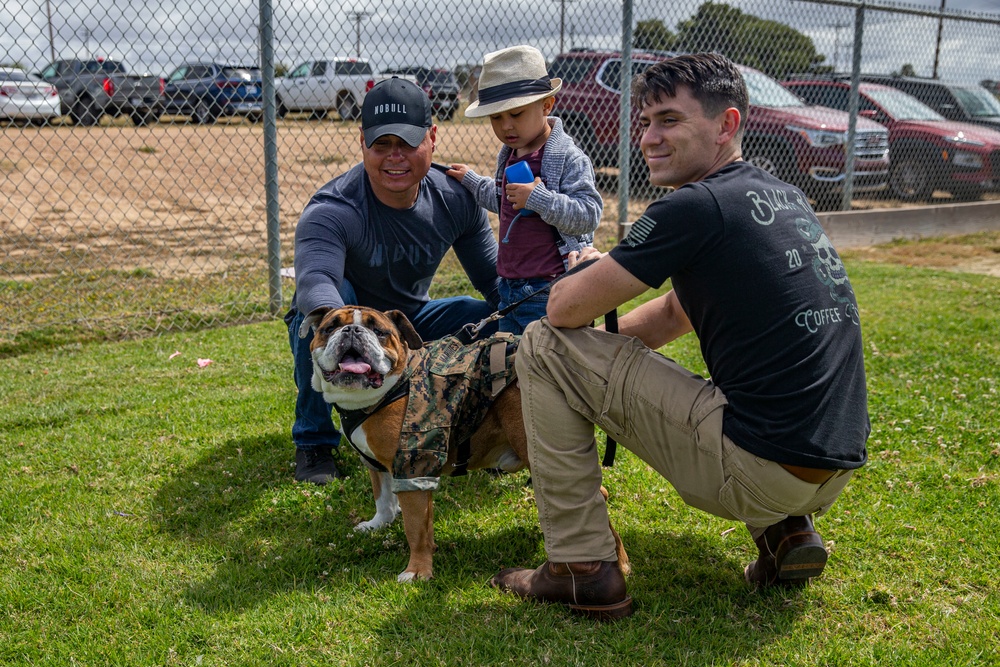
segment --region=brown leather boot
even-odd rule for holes
[[[790,586],[804,586],[810,578],[821,576],[828,556],[820,536],[815,530],[810,516],[789,516],[784,520],[767,528],[762,536],[756,540],[759,552],[758,559],[746,566],[744,573],[745,579],[749,584],[764,587],[779,585]]]
[[[490,580],[490,585],[504,591],[511,592],[523,598],[566,605],[574,612],[603,621],[619,619],[632,614],[632,598],[627,595],[625,580],[616,562],[599,561],[574,563],[554,563],[547,561],[537,569],[515,568],[504,569]]]

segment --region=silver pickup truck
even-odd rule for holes
[[[98,58],[56,60],[41,71],[38,76],[56,87],[60,95],[62,114],[68,114],[75,124],[82,126],[92,126],[98,124],[104,115],[115,117],[127,115],[137,127],[158,121],[163,112],[163,80],[158,76],[129,74],[121,62]]]
[[[309,112],[313,119],[323,119],[334,109],[342,120],[355,120],[360,116],[362,103],[368,91],[378,82],[393,75],[375,73],[367,60],[352,58],[332,58],[334,59],[307,61],[297,66],[286,76],[275,81],[278,117],[283,117],[288,113]],[[412,76],[400,76],[407,79],[416,84],[416,78]]]

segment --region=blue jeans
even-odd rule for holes
[[[549,293],[546,291],[530,298],[501,319],[499,325],[499,330],[517,335],[523,334],[525,328],[530,322],[538,320],[545,316]],[[509,279],[501,278],[499,286],[500,310],[548,286],[552,281],[543,278],[527,279]]]
[[[325,402],[321,393],[315,391],[311,385],[313,367],[310,349],[313,333],[310,329],[305,338],[300,338],[298,332],[305,315],[296,310],[288,323],[289,342],[294,361],[294,380],[298,391],[295,408],[295,419],[292,429],[292,439],[298,449],[325,445],[338,446],[340,441],[340,434],[334,425],[331,416],[331,406]],[[456,332],[468,323],[476,323],[492,314],[493,310],[487,302],[469,297],[454,297],[428,301],[411,320],[416,330],[424,341],[434,340]],[[349,304],[356,300],[356,295],[352,287],[345,280],[340,289],[344,301]],[[496,323],[492,323],[484,328],[483,335],[489,335],[497,331]]]

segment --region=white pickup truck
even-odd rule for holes
[[[309,112],[314,119],[324,119],[331,110],[336,110],[342,120],[356,120],[360,115],[361,106],[366,93],[377,83],[394,75],[374,73],[369,61],[353,58],[337,58],[333,59],[307,61],[295,67],[287,76],[277,79],[275,83],[277,111],[278,118],[294,112]],[[415,82],[415,77],[398,75]]]

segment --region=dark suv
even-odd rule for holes
[[[254,121],[260,120],[263,112],[263,101],[261,71],[255,66],[237,66],[215,63],[186,63],[177,68],[167,77],[164,88],[164,113],[170,115],[189,115],[196,124],[212,124],[221,116],[245,116]]]
[[[433,113],[441,120],[451,120],[458,109],[460,87],[454,73],[446,69],[422,67],[405,67],[400,69],[386,70],[385,74],[396,74],[411,75],[415,77],[418,83],[428,95],[431,100]]]
[[[885,75],[863,75],[860,80],[870,83],[878,83],[896,88],[916,98],[939,113],[946,119],[983,125],[995,129],[1000,129],[1000,102],[982,86],[975,84],[967,84],[931,79]]]
[[[845,146],[847,139],[848,115],[840,111],[809,106],[769,77],[754,69],[740,66],[749,91],[750,105],[743,142],[743,155],[746,160],[799,187],[822,208],[837,207],[845,174]],[[562,78],[563,87],[558,95],[554,114],[562,118],[567,131],[591,158],[597,168],[618,165],[621,58],[618,52],[572,51],[558,56],[549,68],[550,76]],[[856,130],[854,188],[855,192],[884,189],[888,175],[888,131],[874,122],[860,118]],[[641,131],[637,122],[632,122],[633,178],[646,180],[649,174],[638,148]],[[632,76],[671,56],[663,53],[636,51],[632,61]]]
[[[935,189],[946,190],[958,199],[978,199],[986,190],[995,190],[1000,183],[1000,133],[982,126],[948,120],[915,98],[895,88],[873,83],[860,83],[859,88],[859,115],[875,120],[889,128],[891,166],[889,184],[892,194],[901,200],[929,199]],[[850,86],[848,82],[833,78],[786,81],[783,85],[796,94],[813,103],[847,110]]]

